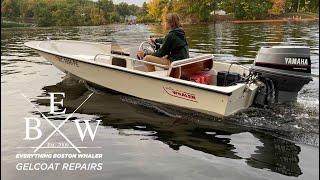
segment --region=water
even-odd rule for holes
[[[183,109],[170,107],[117,93],[95,89],[83,83],[68,77],[34,52],[22,44],[30,40],[59,39],[67,39],[91,41],[104,41],[116,40],[122,47],[137,46],[151,35],[161,36],[166,33],[162,27],[145,25],[92,27],[19,28],[1,29],[1,91],[2,103],[1,128],[2,163],[1,167],[3,179],[137,179],[286,179],[319,179],[319,41],[319,22],[300,22],[298,23],[270,23],[238,24],[224,23],[212,25],[185,26],[191,53],[214,53],[217,60],[232,62],[252,63],[260,46],[267,45],[305,45],[311,47],[311,53],[313,81],[306,85],[300,92],[296,103],[267,107],[263,109],[255,107],[250,108],[225,119],[216,118]],[[46,116],[57,126],[85,100],[93,92],[92,96],[75,112],[70,120],[103,120],[92,143],[89,137],[82,142],[73,122],[69,121],[60,129],[75,145],[99,147],[94,149],[83,149],[82,153],[92,153],[103,154],[103,159],[16,159],[16,153],[32,153],[32,149],[16,148],[23,147],[38,146],[54,129],[22,95],[26,96]],[[58,162],[103,163],[103,169],[99,171],[17,171],[16,164],[22,162],[31,163]],[[43,136],[39,140],[25,141],[26,131],[25,117],[36,117],[41,119],[41,128]],[[67,115],[50,115],[49,92],[65,92],[64,107],[67,111]],[[78,153],[73,149],[40,149],[38,153]],[[53,143],[67,141],[57,133],[49,140]],[[55,108],[62,110],[61,106]]]

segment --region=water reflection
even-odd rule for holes
[[[267,169],[284,175],[297,177],[302,174],[301,170],[298,164],[299,160],[300,147],[289,141],[267,135],[256,130],[249,128],[238,126],[214,119],[207,119],[204,117],[200,120],[194,121],[194,118],[190,119],[186,118],[173,118],[154,112],[160,107],[147,107],[138,103],[128,103],[128,99],[136,99],[132,97],[107,91],[102,91],[102,89],[95,89],[95,93],[81,108],[79,112],[87,114],[99,115],[103,121],[103,126],[110,126],[119,130],[119,135],[141,135],[143,141],[145,136],[152,136],[151,140],[157,140],[166,144],[174,150],[179,151],[180,147],[184,146],[216,156],[226,158],[243,160],[251,167],[262,169]],[[64,106],[69,112],[74,111],[77,107],[87,96],[90,92],[84,84],[70,78],[67,78],[55,85],[43,87],[44,93],[34,101],[40,105],[49,106],[50,100],[42,97],[49,97],[48,92],[65,92]],[[128,130],[135,131],[130,133]]]

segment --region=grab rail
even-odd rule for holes
[[[113,57],[127,59],[131,60],[135,62],[135,61],[142,62],[148,64],[154,65],[155,66],[164,68],[168,68],[169,66],[164,65],[151,62],[149,62],[141,60],[136,59],[129,57],[125,57],[120,55],[110,54],[96,54],[94,58],[94,61],[96,61],[96,58],[101,55]]]
[[[100,55],[109,56],[111,55],[103,54],[96,54],[93,60],[96,61],[96,58]]]
[[[196,73],[204,70],[208,70],[212,69],[213,65],[213,60],[214,56],[212,55],[204,55],[196,57],[190,58],[189,58],[172,62],[168,71],[168,76],[180,79],[182,75],[183,76],[187,76],[193,73]]]
[[[199,62],[210,59],[212,59],[215,57],[212,55],[205,55],[201,56],[185,59],[173,62],[174,63],[171,63],[170,67],[173,68],[175,68],[188,65],[191,64]]]

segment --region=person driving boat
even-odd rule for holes
[[[158,43],[163,45],[156,51],[150,55],[146,55],[143,51],[138,51],[137,54],[139,57],[145,61],[169,66],[173,61],[189,58],[189,51],[188,44],[186,38],[185,32],[183,31],[179,16],[177,13],[170,13],[166,15],[164,25],[166,30],[170,30],[166,36],[165,38],[152,38],[148,39],[153,43]],[[147,68],[149,72],[154,71],[155,71],[155,66],[150,64],[144,63]]]

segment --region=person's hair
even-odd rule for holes
[[[165,19],[167,23],[168,23],[171,28],[172,29],[179,28],[183,27],[182,26],[180,22],[180,18],[178,14],[176,13],[170,13],[166,15]]]

